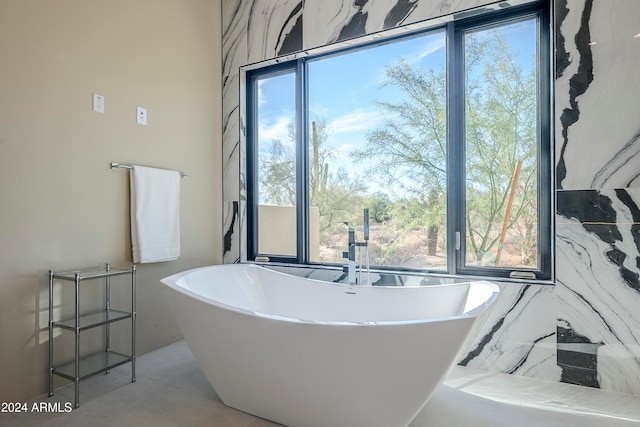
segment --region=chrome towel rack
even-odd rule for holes
[[[133,165],[114,162],[111,162],[111,169],[118,169],[122,168],[127,169],[133,169]],[[178,171],[182,179],[190,176],[188,172]]]

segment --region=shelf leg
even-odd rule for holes
[[[74,381],[75,393],[75,401],[74,408],[79,408],[79,378],[76,378]]]
[[[135,365],[136,361],[136,303],[136,267],[134,264],[132,267],[132,316],[131,320],[132,324],[132,337],[131,352],[132,356],[131,360],[132,376],[132,382],[136,381]]]
[[[49,397],[53,396],[53,274],[53,270],[49,270],[49,331],[49,372],[49,391],[48,395]]]
[[[110,312],[110,277],[108,274],[105,279],[105,306],[108,316]],[[110,323],[105,324],[105,349],[108,355],[110,349]],[[108,262],[106,265],[106,272],[109,273],[110,271],[110,265]],[[109,374],[111,370],[106,370],[104,374]]]
[[[80,343],[80,304],[79,295],[80,275],[76,272],[75,279],[75,379],[74,383],[75,387],[75,408],[79,408],[79,392],[80,370],[80,359],[79,355]]]

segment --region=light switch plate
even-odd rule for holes
[[[146,108],[141,107],[137,105],[137,110],[136,115],[138,124],[145,125],[147,124],[147,112]]]
[[[105,101],[104,96],[94,93],[93,94],[93,111],[95,112],[104,113]]]

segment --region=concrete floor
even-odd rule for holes
[[[0,427],[110,426],[161,427],[165,426],[264,427],[278,425],[225,406],[205,378],[184,341],[181,341],[137,358],[137,382],[130,383],[130,365],[115,368],[109,375],[98,375],[80,383],[80,407],[69,412],[53,413],[0,413]],[[563,384],[501,374],[490,373],[462,367],[455,367],[443,385],[439,387],[425,407],[409,427],[499,427],[580,426],[607,427],[640,426],[640,397]],[[40,402],[60,402],[61,408],[73,401],[73,386],[58,388],[51,399],[44,395],[26,403],[29,409]]]

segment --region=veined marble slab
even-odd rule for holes
[[[334,43],[345,40],[362,36],[384,30],[385,18],[392,9],[398,8],[398,4],[404,4],[408,10],[415,8],[417,0],[396,1],[374,0],[345,0],[331,1],[332,7],[328,7],[328,2],[323,0],[306,0],[304,7],[304,45],[306,49]],[[390,24],[387,28],[394,26]]]
[[[245,65],[248,61],[248,51],[247,28],[249,12],[252,4],[252,0],[224,0],[222,8],[222,26],[223,78],[232,74],[237,74],[240,66]]]
[[[239,200],[240,172],[240,133],[241,129],[240,116],[240,108],[239,99],[240,95],[238,91],[239,79],[239,74],[226,76],[223,80],[222,131],[223,163],[223,176],[228,177],[234,177],[235,179],[226,179],[223,183],[223,193],[226,200]]]
[[[304,35],[303,39],[304,49],[309,49],[380,32],[389,29],[419,22],[485,5],[495,5],[506,2],[493,0],[380,0],[334,0],[330,2],[323,0],[305,0],[303,17],[304,21]],[[329,7],[329,2],[334,7]]]
[[[486,316],[479,329],[472,331],[472,338],[469,342],[467,351],[463,354],[459,364],[485,370],[514,374],[552,380],[559,380],[560,372],[556,364],[555,290],[553,286],[543,285],[523,285],[512,283],[500,283],[501,293],[494,306]]]
[[[240,233],[239,202],[235,201],[224,202],[223,219],[223,263],[228,264],[235,263],[240,261],[240,254],[239,239]]]
[[[302,37],[302,14],[303,4],[302,0],[253,0],[249,12],[247,29],[248,45],[248,63],[257,62],[294,52],[302,50],[303,46]]]
[[[558,204],[556,251],[558,314],[558,325],[577,334],[596,346],[590,347],[596,354],[597,385],[610,390],[635,394],[640,394],[640,317],[637,313],[640,306],[640,208],[640,189],[608,189],[604,190],[589,190],[559,191]],[[586,372],[591,366],[583,366]],[[589,359],[583,359],[587,364]]]
[[[557,180],[559,189],[612,188],[621,188],[640,185],[636,178],[640,167],[639,145],[640,123],[640,105],[637,101],[640,94],[640,41],[638,21],[640,14],[640,2],[633,0],[599,1],[588,0],[556,0],[556,11],[557,68],[555,86]]]
[[[224,263],[236,262],[240,255],[240,221],[239,216],[240,184],[240,164],[241,160],[239,98],[238,88],[239,84],[239,74],[234,74],[223,77],[222,134],[223,176],[223,231],[224,235],[223,252]]]

